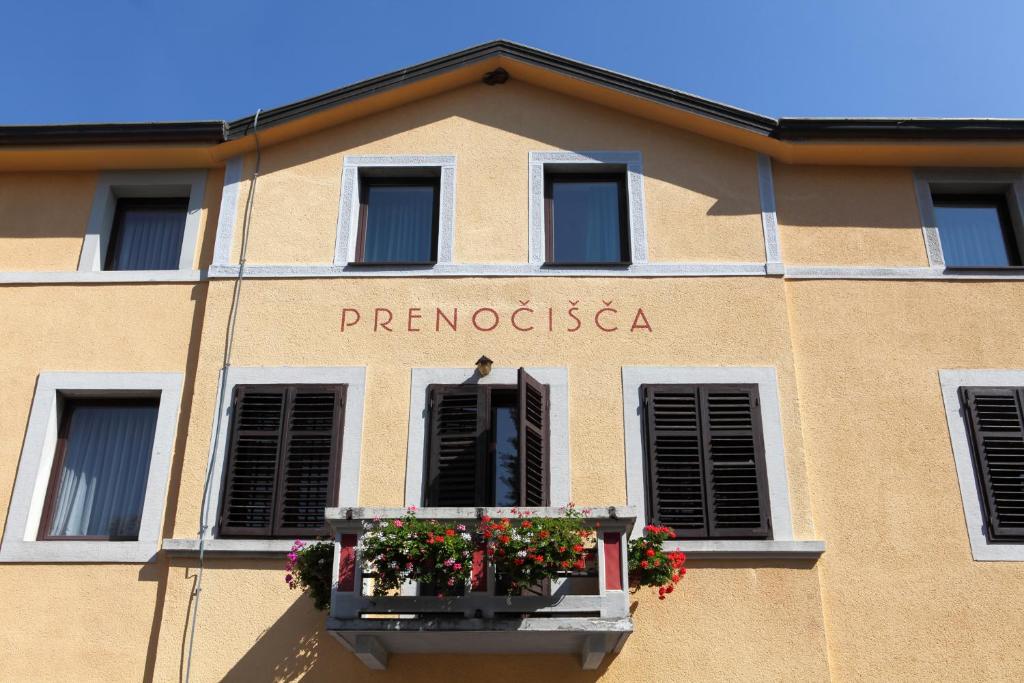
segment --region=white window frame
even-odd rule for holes
[[[412,368],[406,476],[405,505],[422,506],[429,430],[428,387],[433,384],[446,385],[516,385],[518,381],[518,368],[493,368],[489,375],[481,378],[474,370],[465,368]],[[550,449],[549,456],[549,493],[551,506],[561,506],[570,503],[570,462],[568,420],[568,370],[563,367],[523,368],[535,379],[549,388]]]
[[[973,559],[977,561],[1024,561],[1024,542],[1014,543],[992,543],[986,535],[986,517],[981,499],[972,449],[959,394],[960,387],[1024,387],[1024,370],[1010,370],[988,369],[966,370],[939,370],[940,383],[966,524]]]
[[[246,367],[232,366],[228,370],[224,393],[219,399],[218,429],[214,441],[210,489],[206,501],[206,550],[216,553],[278,553],[289,549],[293,541],[278,539],[217,539],[217,533],[233,407],[232,402],[235,387],[239,385],[265,384],[317,384],[346,385],[345,410],[339,469],[339,489],[337,502],[327,507],[349,507],[358,505],[359,477],[365,390],[365,367]],[[171,553],[193,553],[199,549],[199,539],[167,539],[162,546]]]
[[[1018,248],[1024,249],[1024,173],[1018,170],[996,169],[917,169],[914,174],[915,190],[920,213],[925,244],[930,266],[939,269],[947,269],[943,254],[932,195],[936,192],[955,194],[1005,194],[1008,211],[1017,240]],[[1011,270],[993,266],[992,271]],[[955,272],[957,268],[949,267]]]
[[[181,399],[183,377],[182,373],[135,373],[43,372],[38,378],[0,552],[0,562],[78,563],[93,562],[116,563],[145,563],[152,560],[159,548],[161,525]],[[138,537],[137,541],[77,540],[37,540],[54,460],[60,422],[58,395],[69,397],[160,397],[154,439]]]
[[[188,206],[179,262],[176,271],[193,271],[194,267],[207,170],[191,170],[111,171],[101,173],[97,185],[83,243],[78,272],[111,272],[103,269],[109,247],[118,198],[149,197],[163,198],[188,197]],[[130,279],[123,275],[120,279],[150,280],[157,274],[170,272],[161,270],[129,271],[133,274]]]
[[[648,253],[644,195],[642,153],[638,151],[535,151],[529,153],[529,264],[539,267],[549,260],[546,252],[544,198],[545,173],[571,170],[572,166],[584,167],[595,172],[625,170],[627,187],[630,245],[630,264],[635,265],[647,264]],[[561,269],[555,264],[545,267],[545,272],[563,270],[567,272],[580,271],[577,267]],[[591,268],[602,269],[599,263]]]
[[[722,556],[815,558],[824,551],[824,542],[815,540],[802,541],[794,539],[776,371],[774,367],[684,367],[628,366],[622,368],[623,410],[625,437],[627,487],[627,503],[637,509],[638,515],[632,534],[634,538],[641,536],[647,523],[646,496],[646,461],[644,441],[644,411],[640,387],[649,384],[752,384],[758,386],[772,531],[772,540],[688,540],[666,542],[666,547],[684,551],[695,556]]]
[[[444,266],[453,264],[455,200],[455,179],[456,159],[455,155],[414,155],[374,156],[357,155],[344,157],[342,174],[334,260],[334,266],[354,266],[361,269],[374,266],[403,271],[422,271],[431,269],[425,266],[407,267],[384,264],[364,264],[356,262],[356,248],[359,230],[360,194],[360,180],[362,172],[369,169],[387,169],[396,168],[437,170],[440,179],[436,265]]]

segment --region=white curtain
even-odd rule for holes
[[[370,192],[364,248],[364,261],[372,263],[401,262],[426,262],[432,260],[434,188],[430,187],[383,187],[371,187]]]
[[[138,535],[156,424],[157,407],[151,403],[106,405],[85,403],[67,406],[72,410],[64,458],[58,482],[50,531],[50,536],[107,536],[124,539],[135,539]]]
[[[169,208],[155,208],[134,207],[125,209],[122,215],[117,253],[112,268],[114,270],[172,270],[178,268],[180,258],[186,214],[184,210]]]

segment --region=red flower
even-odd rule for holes
[[[570,565],[571,564],[567,561],[563,561],[562,560],[561,565],[564,568],[568,568]]]
[[[646,569],[649,567],[649,563],[645,560],[644,560],[640,562],[640,566],[645,569]]]
[[[650,548],[646,550],[646,554],[648,557],[652,557],[656,554],[654,550]]]
[[[446,529],[445,534],[450,537],[455,535],[455,533],[454,529]]]
[[[528,520],[524,520],[521,524],[522,528],[531,528],[533,523]]]
[[[481,522],[487,523],[491,521],[491,517],[487,515],[483,515],[481,519],[483,521]]]
[[[499,541],[504,544],[506,544],[510,543],[511,538],[507,535],[501,535],[503,536],[499,537]]]
[[[584,547],[580,544],[577,544],[573,546],[573,551],[578,553],[583,551]]]

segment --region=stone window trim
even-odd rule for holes
[[[960,387],[987,387],[1024,386],[1024,369],[949,369],[939,371],[940,384],[956,471],[963,505],[964,515],[972,556],[975,561],[1024,561],[1024,543],[1004,542],[993,542],[988,539],[985,528],[986,517],[980,495],[970,438],[959,394]]]
[[[358,504],[359,477],[365,385],[365,366],[338,367],[251,367],[233,366],[228,369],[223,395],[219,397],[219,422],[211,453],[212,461],[211,483],[206,502],[207,522],[206,538],[217,551],[243,553],[261,549],[290,546],[291,542],[272,539],[216,539],[225,473],[226,458],[231,426],[234,390],[237,385],[260,384],[342,384],[347,386],[341,450],[338,497],[338,506],[354,506]],[[198,550],[198,538],[186,539],[169,539],[164,542],[165,550],[183,552]]]
[[[334,259],[334,266],[357,269],[361,271],[373,270],[374,265],[357,263],[356,250],[359,232],[360,196],[360,176],[367,171],[392,171],[399,172],[403,169],[436,172],[440,179],[436,263],[432,266],[411,266],[407,268],[397,267],[399,271],[428,271],[437,265],[449,265],[453,263],[454,237],[456,155],[351,155],[344,157],[342,173]]]
[[[0,562],[73,563],[146,563],[152,561],[160,546],[161,527],[175,437],[177,430],[183,380],[183,373],[107,372],[42,372],[38,378],[0,552]],[[58,399],[60,395],[78,397],[159,396],[159,404],[154,441],[138,537],[136,541],[77,540],[37,541],[54,458],[60,420]]]
[[[1024,245],[1024,172],[1014,169],[916,169],[914,173],[914,186],[921,219],[924,240],[930,268],[942,270],[946,274],[955,274],[963,269],[947,268],[943,255],[933,200],[933,193],[956,194],[997,194],[1005,196],[1008,213],[1019,245]],[[1019,277],[1019,268],[991,268],[992,273],[1006,272],[1008,277]]]
[[[192,170],[163,170],[107,171],[100,174],[93,200],[82,248],[78,269],[79,273],[105,272],[103,268],[109,245],[118,198],[147,198],[188,197],[188,206],[178,271],[194,271],[207,173],[205,169]],[[125,271],[131,275],[121,275],[117,280],[131,280],[150,281],[157,274],[173,271]]]
[[[405,492],[405,505],[422,506],[426,469],[426,456],[429,414],[428,387],[433,384],[481,384],[516,385],[518,368],[508,367],[496,368],[487,377],[480,377],[475,370],[466,368],[413,368],[411,372],[411,387]],[[524,367],[526,371],[539,382],[549,387],[550,414],[549,497],[551,506],[561,506],[570,503],[570,460],[568,422],[568,370],[563,367]]]
[[[586,167],[595,171],[611,171],[624,169],[626,177],[626,194],[628,201],[629,251],[632,265],[642,265],[648,263],[648,250],[644,198],[642,153],[638,151],[531,151],[529,157],[529,264],[538,268],[550,260],[545,252],[545,231],[544,200],[545,172],[568,172]],[[556,264],[545,269],[559,270]],[[601,269],[601,265],[595,265],[594,269]]]
[[[626,460],[627,504],[636,508],[638,513],[632,537],[640,537],[647,522],[642,386],[648,384],[757,384],[759,394],[772,532],[772,540],[691,540],[668,542],[665,547],[682,550],[695,557],[792,558],[813,560],[824,552],[824,542],[817,540],[798,540],[794,538],[776,371],[774,367],[700,367],[626,366],[622,368],[623,412]]]

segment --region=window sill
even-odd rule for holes
[[[105,563],[109,564],[120,563],[144,564],[154,560],[157,548],[155,541],[113,541],[79,540],[27,541],[5,539],[0,551],[0,564],[11,563]]]
[[[544,262],[541,267],[554,269],[563,268],[599,268],[622,269],[628,268],[632,265],[632,261],[621,261],[617,262]]]
[[[203,554],[213,556],[248,557],[275,557],[282,558],[291,548],[294,541],[285,539],[224,539],[217,538],[206,540]],[[199,539],[164,539],[162,548],[168,555],[185,557],[198,556],[199,552]]]
[[[696,559],[799,559],[815,561],[825,552],[825,542],[820,540],[691,540],[693,541],[679,540],[665,542],[665,548],[669,550],[682,550],[689,558]]]
[[[427,269],[432,268],[437,265],[437,261],[413,262],[359,262],[355,261],[347,263],[346,268],[372,269],[377,268],[416,268]]]
[[[77,271],[43,272],[30,271],[0,272],[0,284],[50,284],[131,283],[194,282],[200,282],[204,277],[203,271],[193,270],[140,270],[138,271]]]

